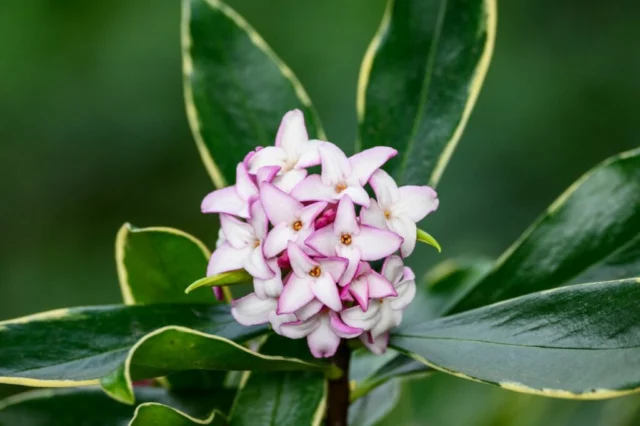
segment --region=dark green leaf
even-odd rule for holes
[[[144,403],[137,407],[133,418],[129,426],[180,426],[203,425],[224,426],[227,424],[226,419],[222,413],[215,411],[205,418],[201,419],[195,418],[166,405],[155,403]]]
[[[625,280],[572,286],[532,294],[459,314],[396,330],[391,340],[392,346],[433,367],[460,377],[496,384],[506,389],[561,398],[604,399],[640,390],[640,279]]]
[[[374,426],[390,412],[396,404],[400,398],[400,384],[398,378],[387,382],[373,390],[365,396],[356,400],[349,408],[349,426]]]
[[[495,0],[389,0],[387,10],[377,34],[370,45],[361,67],[358,94],[359,144],[364,149],[380,145],[391,145],[401,153],[390,162],[395,175],[401,184],[424,184],[436,185],[462,133],[477,97],[489,64],[495,39],[496,13]]]
[[[18,319],[0,322],[0,383],[16,384],[30,386],[48,386],[55,387],[97,384],[97,379],[110,373],[125,361],[129,351],[140,338],[153,331],[171,325],[177,325],[239,341],[244,341],[266,332],[266,327],[245,327],[237,323],[231,315],[229,305],[178,305],[123,306],[119,305],[55,310]]]
[[[636,238],[613,253],[602,262],[593,266],[572,280],[571,284],[621,279],[640,276],[640,233]]]
[[[279,356],[270,356],[254,352],[228,339],[219,336],[207,334],[183,327],[170,326],[155,331],[146,335],[132,347],[124,363],[111,373],[101,379],[101,384],[105,391],[114,398],[126,403],[134,403],[132,381],[148,378],[164,376],[171,372],[195,370],[233,370],[237,371],[252,370],[325,370],[327,363],[307,362],[299,359]]]
[[[609,260],[637,244],[640,233],[640,150],[636,149],[611,158],[582,177],[554,202],[543,216],[511,247],[499,259],[491,272],[451,308],[449,312],[460,312],[495,302],[563,285],[595,265],[608,264]],[[614,267],[607,271],[613,276],[594,275],[601,279],[608,280],[620,277],[622,269]],[[622,267],[629,263],[623,262]]]
[[[182,37],[183,67],[187,115],[199,150],[204,163],[216,186],[223,187],[227,183],[235,181],[235,167],[247,153],[256,147],[272,145],[281,119],[288,110],[299,108],[304,112],[310,137],[323,137],[323,132],[318,118],[305,91],[290,69],[278,58],[254,29],[240,16],[228,6],[218,0],[183,0]]]
[[[114,426],[127,426],[134,414],[134,407],[119,403],[108,397],[99,388],[80,388],[78,389],[46,389],[31,391],[0,401],[0,426]],[[159,411],[168,411],[175,413],[168,405],[197,418],[207,418],[216,406],[217,395],[212,393],[199,393],[181,394],[169,393],[162,388],[138,387],[135,394],[145,407],[150,403]],[[136,425],[160,426],[165,425],[191,425],[199,423],[169,423],[165,422],[151,423],[136,422]],[[174,418],[188,420],[182,415],[174,415]],[[147,411],[146,407],[140,411]]]
[[[251,283],[252,276],[244,270],[235,270],[215,275],[202,278],[192,283],[186,288],[185,293],[189,294],[195,290],[202,287],[223,286]]]
[[[211,293],[199,292],[188,296],[184,291],[188,285],[205,276],[210,253],[206,246],[194,237],[176,229],[160,227],[137,228],[125,223],[118,233],[116,241],[116,261],[122,295],[126,304],[177,303],[211,303],[216,300]]]
[[[239,390],[230,418],[230,426],[258,426],[265,425],[292,426],[319,425],[322,419],[326,395],[326,388],[324,375],[317,372],[251,372],[243,387]],[[271,336],[260,350],[265,354],[285,353],[293,356],[304,356],[309,353],[304,340],[292,340]]]

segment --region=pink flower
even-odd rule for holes
[[[312,354],[315,358],[330,357],[334,355],[339,345],[341,338],[349,339],[357,337],[362,333],[361,329],[351,327],[345,324],[335,312],[327,311],[322,311],[306,320],[282,324],[280,327],[281,334],[292,339],[307,337],[307,341]]]
[[[384,229],[389,229],[401,236],[404,240],[401,247],[401,253],[403,257],[409,256],[415,248],[417,231],[416,224],[428,214],[436,210],[439,204],[436,192],[428,186],[405,186],[398,188],[394,180],[384,170],[377,170],[371,177],[369,182],[376,194],[377,200],[371,200],[370,207],[362,209],[360,215],[362,223]]]
[[[348,268],[338,283],[343,287],[353,279],[360,260],[372,261],[381,259],[395,252],[400,246],[403,238],[392,232],[364,225],[359,225],[356,216],[353,202],[348,196],[342,198],[339,203],[335,221],[333,224],[316,231],[305,240],[306,244],[324,256],[337,256],[348,259]]]
[[[343,288],[341,296],[343,300],[353,298],[365,312],[368,308],[370,298],[380,299],[390,296],[396,296],[397,292],[391,282],[376,272],[365,262],[360,262],[357,269],[353,280],[347,286]]]
[[[263,241],[267,234],[268,224],[266,215],[259,200],[253,202],[250,208],[251,216],[248,223],[227,214],[220,214],[220,220],[226,241],[213,252],[207,270],[207,276],[216,275],[220,273],[243,268],[256,278],[269,279],[273,277],[274,273],[267,264],[263,254]]]
[[[289,242],[287,249],[293,272],[286,283],[278,303],[278,313],[293,313],[316,299],[320,302],[334,311],[342,310],[342,304],[336,282],[340,279],[346,268],[347,260],[335,257],[312,259],[301,250],[295,243]]]
[[[236,185],[216,190],[208,194],[203,200],[201,204],[201,211],[204,213],[224,213],[238,216],[242,218],[249,218],[249,208],[251,201],[258,196],[258,187],[249,174],[243,163],[238,163],[236,170]]]
[[[328,203],[322,202],[314,203],[305,207],[303,204],[281,190],[268,183],[263,183],[260,192],[260,197],[269,221],[274,226],[266,238],[264,246],[264,253],[267,258],[274,257],[285,250],[289,241],[302,243],[314,230],[314,222],[316,218],[326,207]]]
[[[367,182],[375,170],[379,169],[386,161],[397,154],[397,150],[387,147],[376,147],[364,151],[347,158],[343,151],[335,145],[327,142],[320,145],[318,149],[320,153],[322,168],[321,175],[311,175],[306,178],[291,191],[291,195],[301,201],[326,201],[330,202],[338,200],[347,194],[357,205],[368,206],[370,201],[367,192],[363,187]]]
[[[263,148],[255,153],[248,161],[250,173],[256,174],[261,167],[270,166],[280,167],[277,175],[273,181],[274,185],[288,193],[295,186],[304,179],[307,174],[306,168],[320,164],[320,157],[317,149],[320,141],[309,140],[304,121],[304,114],[299,110],[288,111],[283,118],[276,137],[275,146]]]

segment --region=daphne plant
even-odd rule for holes
[[[123,226],[116,236],[116,264],[124,304],[54,310],[0,323],[0,393],[10,396],[0,402],[0,425],[126,424],[133,425],[372,425],[382,420],[403,397],[398,384],[406,378],[447,374],[517,392],[567,399],[605,399],[640,392],[640,150],[630,151],[608,159],[580,178],[495,262],[484,259],[446,259],[421,276],[426,265],[418,241],[440,247],[422,220],[439,207],[435,189],[467,122],[487,71],[495,38],[496,10],[495,0],[390,0],[379,30],[364,57],[357,94],[358,132],[355,154],[345,155],[346,145],[330,143],[300,82],[242,17],[218,0],[183,0],[182,43],[186,111],[199,152],[216,188],[202,200],[201,210],[219,217],[220,233],[213,252],[195,237],[173,228]]]

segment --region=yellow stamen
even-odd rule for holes
[[[321,274],[321,270],[319,266],[315,266],[310,270],[309,275],[315,278],[319,277]]]

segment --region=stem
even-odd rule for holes
[[[326,426],[347,426],[348,411],[350,402],[349,371],[349,367],[351,352],[347,344],[343,340],[333,358],[333,364],[341,370],[343,374],[338,378],[329,380],[328,385],[328,402],[326,422]]]

